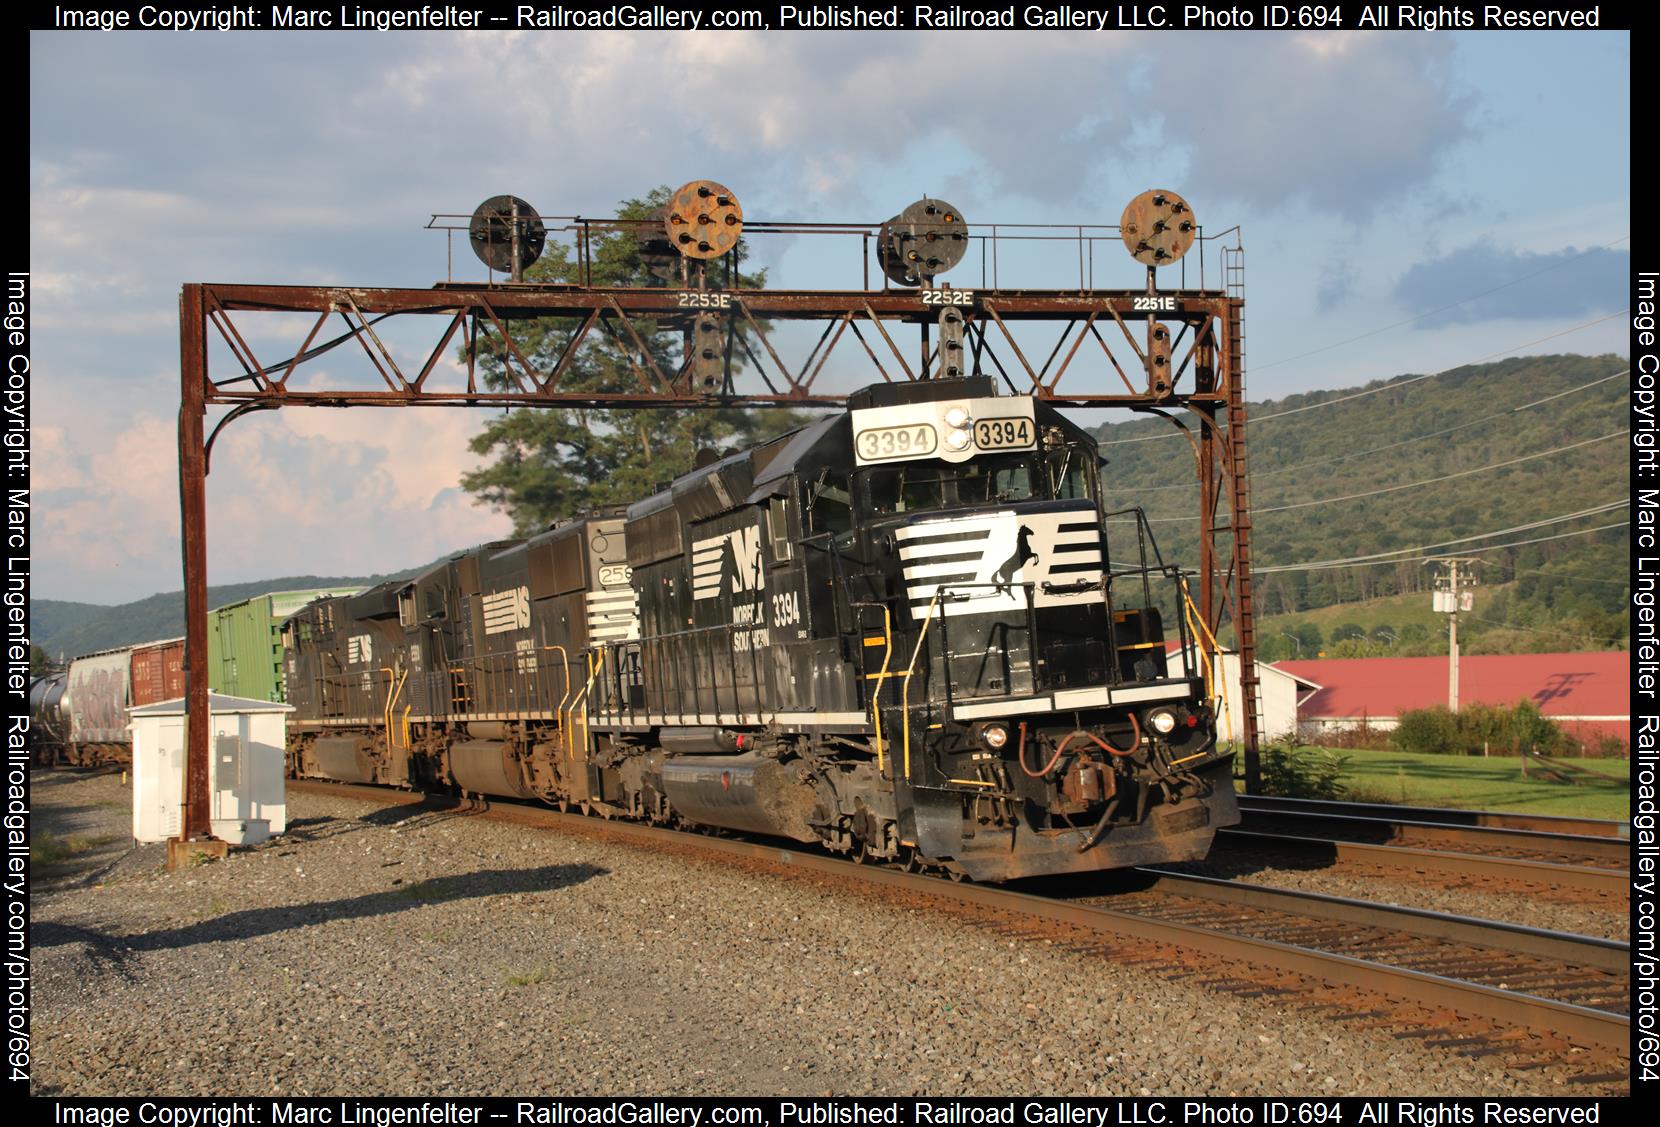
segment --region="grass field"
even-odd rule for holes
[[[1345,800],[1508,811],[1621,820],[1630,818],[1630,785],[1623,777],[1630,764],[1623,759],[1563,759],[1559,762],[1622,778],[1618,782],[1594,776],[1582,776],[1579,784],[1554,782],[1534,777],[1522,778],[1520,758],[1452,756],[1344,749],[1332,752],[1348,760],[1342,779],[1348,789]]]

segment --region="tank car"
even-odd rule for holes
[[[33,761],[44,766],[54,765],[66,755],[69,719],[65,700],[68,678],[67,669],[31,679],[28,698],[30,725],[30,745]]]
[[[835,851],[988,881],[1203,857],[1217,828],[1238,822],[1229,753],[1218,746],[1201,639],[1189,638],[1183,613],[1169,632],[1159,606],[1184,607],[1178,571],[1161,563],[1140,512],[1110,514],[1102,498],[1094,438],[1036,397],[998,395],[992,380],[971,378],[876,386],[851,396],[848,409],[749,450],[725,455],[622,510],[585,515],[527,540],[496,543],[459,556],[408,582],[314,604],[283,625],[292,717],[290,767],[299,775],[530,798],[667,824],[724,828],[819,844]]]

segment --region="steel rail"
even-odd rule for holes
[[[1405,818],[1415,822],[1475,826],[1630,839],[1630,823],[1622,821],[1500,811],[1472,810],[1251,795],[1241,795],[1238,800],[1242,809],[1264,811],[1295,811],[1388,819]]]
[[[1217,831],[1218,844],[1230,843],[1249,848],[1279,849],[1326,856],[1334,860],[1498,880],[1509,880],[1572,887],[1609,895],[1628,894],[1630,886],[1629,871],[1403,846],[1265,833],[1226,827]]]
[[[1630,945],[1617,940],[1455,915],[1426,909],[1347,898],[1305,890],[1287,889],[1169,871],[1153,865],[1136,870],[1157,877],[1152,887],[1176,895],[1284,913],[1386,929],[1431,939],[1499,950],[1614,973],[1626,973],[1631,961]]]
[[[1405,814],[1389,817],[1293,810],[1263,810],[1243,804],[1246,828],[1255,828],[1254,824],[1277,821],[1309,827],[1306,836],[1324,836],[1324,826],[1343,836],[1376,843],[1470,846],[1476,853],[1487,849],[1509,851],[1510,855],[1543,854],[1582,864],[1602,863],[1600,867],[1621,868],[1629,867],[1630,843],[1614,837],[1485,826],[1471,826],[1413,820]]]
[[[891,868],[866,866],[784,846],[700,835],[525,806],[488,804],[485,812],[502,821],[620,838],[650,845],[668,845],[768,863],[809,873],[859,879],[866,883],[1052,922],[1112,936],[1180,947],[1258,968],[1269,968],[1527,1028],[1545,1030],[1574,1044],[1619,1052],[1630,1050],[1629,1016],[1310,948],[983,885],[949,882]],[[367,787],[289,780],[291,789],[361,798],[387,805],[421,803],[429,796]]]

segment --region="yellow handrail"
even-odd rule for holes
[[[401,670],[397,684],[391,695],[389,707],[389,719],[395,713],[396,703],[401,697],[402,691],[409,675],[409,670],[406,668]],[[408,748],[409,742],[406,735],[403,744],[403,748]],[[410,708],[406,705],[405,716]]]
[[[1180,589],[1185,604],[1184,613],[1195,634],[1195,645],[1203,661],[1202,668],[1205,675],[1206,692],[1207,698],[1214,696],[1221,707],[1223,726],[1227,742],[1232,743],[1231,714],[1227,707],[1225,677],[1217,675],[1212,665],[1212,654],[1220,660],[1221,648],[1217,640],[1203,620],[1191,598],[1186,578],[1181,576]],[[1200,644],[1200,634],[1210,645],[1210,653],[1206,652]]]
[[[564,708],[570,697],[571,689],[571,683],[568,652],[562,645],[548,645],[543,647],[544,651],[558,650],[561,655],[561,659],[565,680],[565,692],[556,708],[556,714],[559,718],[562,740],[569,742],[568,729]]]
[[[395,746],[395,735],[392,724],[392,705],[394,693],[394,684],[396,680],[396,670],[391,667],[381,667],[378,671],[388,676],[388,692],[383,708],[383,723],[385,727],[389,752]]]
[[[585,701],[598,677],[603,670],[605,653],[603,648],[600,652],[598,661],[595,661],[592,654],[586,655],[589,663],[590,674],[583,688],[572,703],[571,712],[574,718],[578,705]],[[586,711],[584,706],[582,719],[585,745],[588,726]],[[575,756],[575,747],[573,741],[571,755],[574,762]]]
[[[892,652],[891,612],[885,604],[858,603],[857,606],[875,606],[882,611],[884,620],[884,658],[880,672],[876,676],[876,687],[872,694],[871,702],[879,776],[885,773],[884,743],[882,735],[879,701],[880,693],[887,679]]]
[[[914,672],[916,661],[924,642],[936,608],[940,601],[944,588],[938,587],[928,606],[926,615],[909,663],[903,676],[902,689],[903,757],[904,776],[907,780],[911,777],[910,764],[909,714],[908,695],[909,685]]]

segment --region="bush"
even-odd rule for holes
[[[1457,719],[1450,710],[1441,705],[1432,708],[1402,711],[1397,726],[1390,735],[1390,743],[1400,751],[1412,753],[1445,754],[1463,754],[1465,749],[1459,732]]]
[[[1390,750],[1391,731],[1371,726],[1364,716],[1358,725],[1351,727],[1325,729],[1305,725],[1301,734],[1303,738],[1327,748],[1377,750]]]
[[[1571,742],[1554,722],[1543,716],[1533,701],[1524,699],[1511,707],[1471,704],[1455,715],[1443,706],[1403,712],[1389,740],[1397,750],[1411,753],[1467,755],[1492,754],[1514,756],[1529,752],[1549,755],[1571,750]]]
[[[1300,745],[1290,738],[1269,744],[1262,748],[1260,758],[1263,794],[1286,797],[1333,800],[1342,797],[1347,788],[1341,780],[1349,758],[1326,750]]]

